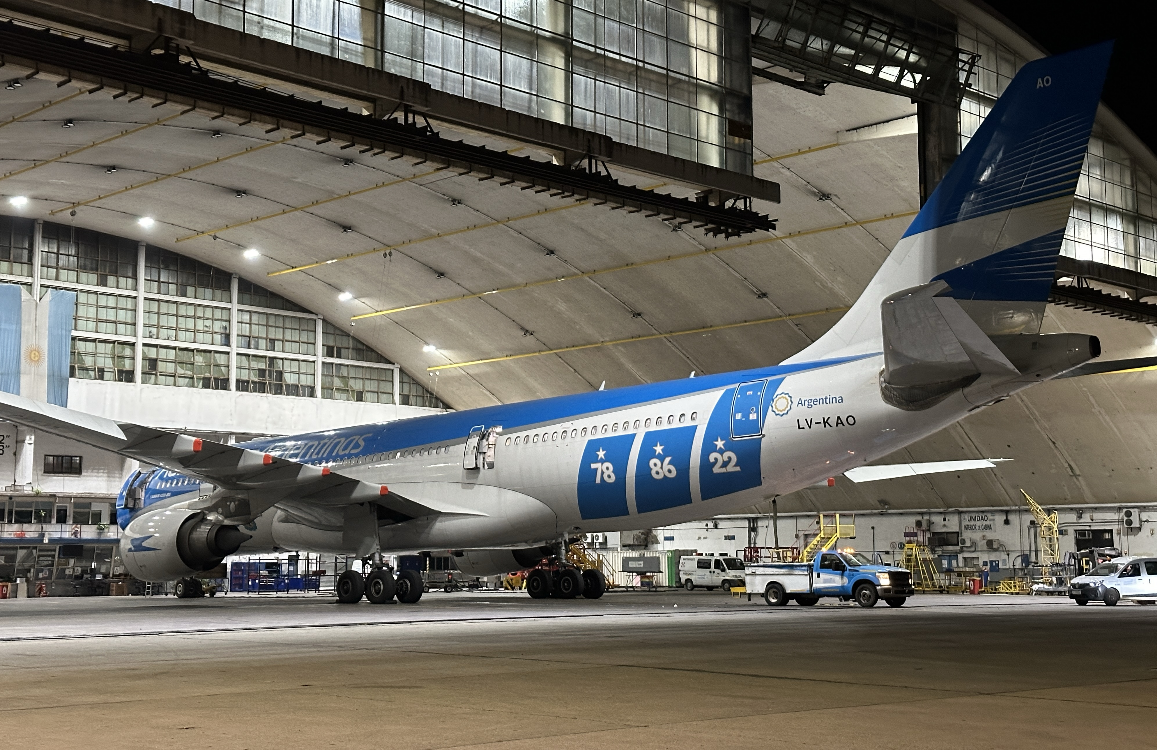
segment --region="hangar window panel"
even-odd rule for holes
[[[400,374],[400,385],[399,404],[440,409],[446,409],[445,405],[435,396],[421,385],[411,376],[403,370]]]
[[[231,274],[223,270],[171,252],[149,246],[145,254],[145,292],[149,293],[230,303],[231,293]]]
[[[78,290],[77,295],[73,330],[91,333],[131,336],[136,335],[136,297],[131,297]]]
[[[393,392],[393,368],[377,368],[335,363],[322,363],[322,398],[347,401],[377,403],[394,403]]]
[[[78,379],[123,382],[134,382],[134,370],[135,348],[133,344],[119,342],[92,340],[73,338],[71,344],[70,367],[70,377]]]
[[[310,312],[300,306],[285,298],[258,285],[243,279],[238,279],[238,304],[247,306],[258,307],[304,313]]]
[[[230,312],[228,308],[217,307],[167,300],[145,299],[143,338],[188,343],[228,346],[230,341],[229,332]]]
[[[41,274],[44,281],[60,281],[127,290],[137,290],[137,241],[45,221],[42,229],[41,252]]]
[[[236,390],[242,392],[292,396],[311,397],[315,396],[315,384],[316,362],[307,360],[299,360],[253,355],[238,354],[236,362]]]
[[[385,364],[391,363],[371,347],[326,321],[323,321],[323,356],[329,358],[361,361]]]
[[[218,390],[228,390],[229,353],[150,345],[146,344],[142,348],[141,383]]]
[[[237,344],[238,348],[265,351],[272,351],[303,355],[314,355],[316,350],[316,327],[314,318],[305,318],[244,310],[237,312]]]
[[[17,217],[0,216],[0,273],[18,276],[32,277],[32,242],[34,226],[34,220]]]

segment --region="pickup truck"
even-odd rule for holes
[[[853,600],[862,607],[873,607],[881,597],[890,607],[901,607],[914,592],[909,571],[902,568],[872,564],[869,559],[857,553],[828,551],[822,553],[809,563],[749,563],[746,568],[746,589],[750,594],[762,591],[766,603],[771,606],[781,606],[794,599],[800,606],[813,606],[822,597],[837,597],[844,600]]]

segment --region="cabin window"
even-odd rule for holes
[[[585,426],[581,431],[581,435],[582,437],[586,437],[588,430]]]
[[[675,420],[674,415],[668,415],[667,420],[667,425],[671,425],[675,423]]]
[[[639,429],[641,425],[640,420],[635,420],[633,425],[635,430]]]
[[[539,435],[537,434],[536,433],[533,437],[533,441],[534,443],[538,443],[539,441]]]
[[[611,425],[611,432],[613,433],[617,433],[618,429],[618,425],[619,424],[615,423]]]
[[[692,412],[691,415],[691,421],[696,423],[697,419],[697,412]]]
[[[652,424],[652,420],[651,418],[647,418],[644,425],[646,428],[650,428]]]
[[[601,434],[607,434],[608,430],[608,427],[605,423],[601,428]]]
[[[521,443],[521,436],[517,436],[514,441],[515,446],[516,445],[520,445]],[[509,443],[509,438],[508,441]]]
[[[681,424],[685,422],[686,420],[686,414],[684,413],[679,415],[679,423]]]
[[[571,437],[572,439],[577,438],[578,434],[578,430],[576,429],[572,429],[571,432]]]
[[[554,432],[552,435],[552,441],[557,441],[558,439],[558,432]]]
[[[625,421],[622,427],[624,431],[626,431],[631,428],[630,427],[630,423],[629,421]]]

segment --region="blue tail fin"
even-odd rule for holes
[[[892,294],[941,279],[950,287],[939,295],[954,297],[985,334],[1009,334],[1039,330],[1112,50],[1109,42],[1026,64],[1009,85],[852,309],[820,340],[787,361],[792,362],[836,355],[880,351],[880,304]]]

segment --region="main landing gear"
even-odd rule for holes
[[[591,599],[598,599],[605,593],[607,586],[606,578],[601,571],[592,569],[582,570],[569,564],[560,565],[544,563],[544,565],[531,570],[526,579],[526,590],[531,597],[537,599],[553,598],[564,599],[574,599],[580,597]]]
[[[364,597],[373,604],[385,604],[396,598],[399,603],[412,604],[418,602],[423,592],[423,581],[420,573],[412,570],[399,571],[395,576],[389,568],[374,568],[368,575],[363,576],[359,571],[347,570],[339,576],[336,585],[336,590],[339,603],[352,604],[358,602]]]

